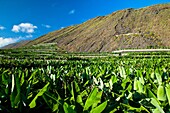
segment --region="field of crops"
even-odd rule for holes
[[[98,113],[102,112],[106,113],[119,112],[144,112],[165,113],[170,112],[170,58],[158,57],[143,58],[127,57],[110,57],[106,58],[81,59],[53,60],[47,60],[23,59],[16,59],[0,58],[0,112],[26,112],[24,113],[40,111],[44,112],[75,113],[86,113],[90,112],[93,113]]]

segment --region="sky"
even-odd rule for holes
[[[170,0],[0,0],[0,47],[4,46],[8,44],[18,42],[22,40],[32,40],[50,32],[61,29],[65,27],[82,23],[97,16],[102,16],[110,14],[113,12],[124,9],[131,8],[140,8],[156,4],[165,3],[169,3],[170,1]]]

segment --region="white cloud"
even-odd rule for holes
[[[5,27],[0,25],[0,30],[4,30],[5,28]]]
[[[30,34],[29,34],[25,36],[21,36],[13,38],[1,37],[0,38],[0,48],[9,44],[15,43],[22,40],[28,40],[26,39],[31,38],[34,36]]]
[[[15,25],[14,24],[12,31],[15,32],[19,32],[20,28],[19,26]]]
[[[17,42],[19,38],[8,38],[0,37],[0,47],[6,46],[6,45]]]
[[[69,13],[70,15],[75,13],[75,12],[74,8],[73,10],[69,11]]]
[[[49,25],[42,24],[42,26],[47,28],[51,28],[51,26]]]
[[[12,29],[12,31],[16,33],[20,32],[27,33],[34,33],[34,30],[38,27],[33,25],[34,24],[28,23],[22,23],[18,25],[14,25]]]
[[[32,38],[34,36],[30,34],[28,35],[26,35],[25,38]]]
[[[66,27],[61,27],[61,29],[64,29]]]

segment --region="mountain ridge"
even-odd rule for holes
[[[57,47],[69,52],[110,52],[117,49],[141,48],[153,48],[166,47],[170,47],[170,10],[170,3],[166,4],[160,4],[143,8],[137,9],[129,8],[124,10],[120,10],[108,15],[104,16],[99,16],[95,18],[89,20],[81,24],[75,25],[76,26],[71,26],[58,30],[49,33],[29,42],[16,47],[14,48],[23,47],[28,47],[39,44],[45,44],[56,43]]]

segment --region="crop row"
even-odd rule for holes
[[[160,58],[141,59],[121,58],[114,58],[112,59],[100,59],[85,61],[86,60],[74,61],[36,61],[28,60],[22,61],[18,60],[11,60],[9,61],[5,60],[1,62],[0,73],[0,111],[7,112],[33,112],[37,111],[50,112],[64,112],[69,113],[90,112],[94,113],[99,112],[160,112],[162,113],[170,111],[170,59]]]

